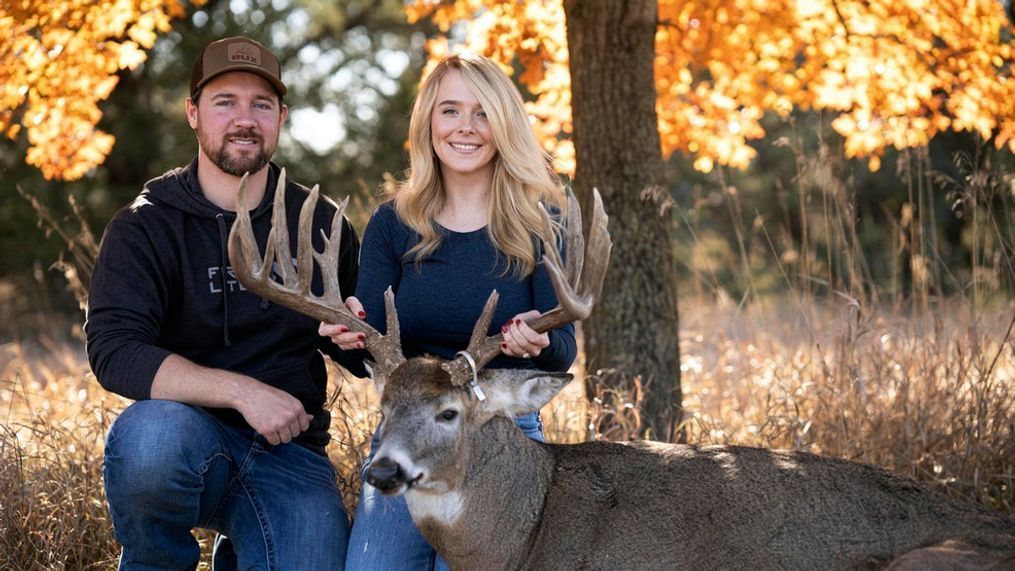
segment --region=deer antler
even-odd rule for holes
[[[375,369],[382,374],[389,373],[405,360],[401,351],[398,321],[391,287],[385,293],[387,334],[383,335],[351,312],[343,303],[337,272],[343,220],[348,198],[337,205],[329,236],[322,235],[326,241],[323,253],[316,251],[311,242],[314,209],[319,198],[319,186],[314,186],[301,209],[298,225],[296,264],[292,262],[285,206],[286,172],[282,169],[274,196],[272,224],[267,240],[265,254],[262,260],[254,235],[245,199],[247,174],[242,177],[238,190],[237,217],[229,235],[228,254],[237,278],[247,289],[266,299],[319,320],[344,325],[351,331],[365,334],[364,344],[377,362]],[[324,290],[320,297],[311,291],[315,260],[321,271]],[[281,284],[271,276],[273,269],[281,279]]]
[[[587,250],[582,235],[582,225],[580,209],[573,193],[568,190],[568,206],[565,221],[567,262],[562,266],[557,246],[543,239],[544,249],[543,262],[546,266],[558,299],[558,305],[553,309],[525,321],[529,327],[541,333],[589,316],[601,292],[612,244],[607,227],[608,220],[598,190],[593,189],[593,211]],[[443,366],[457,386],[471,383],[476,372],[501,352],[500,345],[502,338],[498,335],[486,336],[498,299],[498,294],[495,290],[490,296],[474,328],[465,356],[461,355]],[[554,235],[550,215],[541,207],[546,237]],[[582,273],[584,259],[590,262]]]

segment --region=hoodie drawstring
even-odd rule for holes
[[[228,234],[224,217],[222,213],[217,213],[216,218],[218,225],[220,237],[221,255],[221,269],[220,274],[222,285],[224,317],[223,329],[224,341],[226,347],[231,346],[231,341],[229,335],[229,319],[228,286],[227,274],[228,262],[228,254],[227,250]]]

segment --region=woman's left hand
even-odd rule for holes
[[[501,330],[504,340],[501,344],[501,352],[509,356],[528,359],[539,355],[550,343],[548,333],[539,333],[530,328],[526,323],[526,319],[540,315],[539,310],[532,310],[515,316],[502,326]]]

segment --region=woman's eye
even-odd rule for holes
[[[438,415],[438,418],[443,421],[452,421],[457,417],[458,413],[456,410],[451,409],[447,409],[442,412]]]

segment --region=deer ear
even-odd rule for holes
[[[364,360],[364,366],[369,376],[373,381],[377,395],[380,397],[383,393],[385,381],[384,375],[380,374],[380,372],[375,369],[376,364],[370,360]]]
[[[483,371],[478,382],[486,394],[488,400],[482,405],[490,411],[502,411],[512,416],[538,411],[546,404],[565,386],[573,379],[573,375],[565,373],[525,370],[494,369]]]

